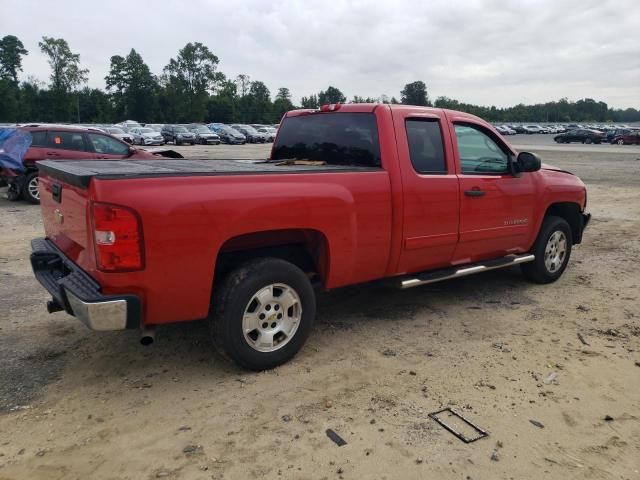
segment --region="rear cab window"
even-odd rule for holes
[[[381,167],[381,159],[376,118],[373,113],[343,113],[339,112],[327,113],[322,112],[289,117],[285,118],[280,127],[276,143],[273,148],[272,160],[302,160],[321,161],[331,165],[349,165],[367,167]]]
[[[422,119],[408,118],[405,123],[410,159],[413,167],[415,171],[421,174],[448,174],[440,124],[437,119]]]

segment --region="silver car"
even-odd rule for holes
[[[144,127],[135,127],[128,130],[133,137],[133,143],[141,145],[162,145],[165,143],[162,135],[158,132],[150,128]]]

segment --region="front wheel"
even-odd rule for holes
[[[22,193],[24,199],[33,204],[40,204],[40,196],[38,188],[38,172],[31,172],[26,177]]]
[[[570,226],[564,218],[553,216],[548,216],[544,220],[537,238],[531,251],[535,256],[535,260],[521,265],[522,271],[526,278],[533,282],[542,284],[554,282],[560,277],[566,268],[570,257],[572,246],[572,234]]]
[[[300,268],[286,261],[276,258],[262,258],[247,263],[227,274],[215,291],[213,298],[213,310],[209,321],[215,345],[225,354],[241,366],[250,370],[259,371],[273,368],[288,361],[300,350],[311,330],[314,321],[316,307],[314,291],[308,278]]]

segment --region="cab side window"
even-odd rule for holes
[[[411,162],[416,172],[423,174],[447,174],[447,168],[443,145],[441,129],[438,120],[434,119],[407,119],[406,124],[407,137]]]
[[[89,133],[88,135],[94,149],[98,153],[120,155],[125,155],[129,153],[129,146],[122,143],[116,139],[108,136],[94,133]]]
[[[86,151],[87,149],[85,144],[84,135],[81,133],[62,131],[50,131],[47,140],[47,148],[72,150],[79,151]]]
[[[461,165],[461,170],[463,174],[503,174],[508,172],[508,165],[509,157],[502,147],[488,135],[475,126],[468,124],[455,124],[455,131],[460,159]]]

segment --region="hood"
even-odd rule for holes
[[[541,168],[543,170],[552,171],[574,175],[573,173],[554,166],[544,163],[542,163]]]

